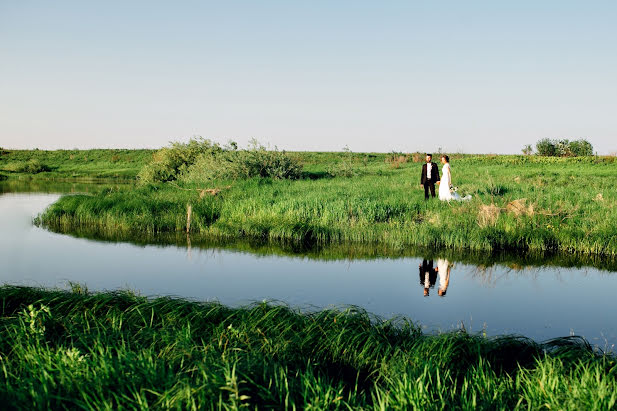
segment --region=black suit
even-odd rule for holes
[[[424,187],[425,191],[425,199],[429,199],[429,189],[432,197],[435,197],[435,185],[440,179],[438,167],[436,163],[431,162],[431,176],[430,180],[427,176],[427,163],[424,164],[422,168],[421,183]]]

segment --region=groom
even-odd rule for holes
[[[432,161],[432,154],[426,154],[426,163],[422,166],[421,184],[424,188],[425,194],[425,200],[429,199],[429,191],[430,189],[431,196],[435,198],[435,184],[440,181],[438,166]]]

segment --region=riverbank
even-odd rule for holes
[[[104,408],[133,407],[181,408],[252,407],[337,409],[342,408],[435,409],[448,408],[535,409],[543,407],[566,409],[614,409],[617,398],[616,362],[614,356],[594,352],[582,339],[564,338],[541,344],[517,337],[487,338],[462,332],[437,335],[423,334],[418,326],[403,320],[384,322],[358,309],[322,311],[303,315],[286,307],[263,304],[233,309],[214,303],[200,303],[168,298],[148,299],[125,292],[93,294],[78,285],[70,292],[5,286],[0,289],[2,306],[0,350],[3,371],[0,375],[0,395],[5,405],[20,408]]]
[[[109,236],[147,235],[187,231],[214,239],[250,239],[293,243],[309,246],[347,243],[381,245],[400,249],[412,246],[478,251],[555,252],[615,257],[617,252],[617,165],[612,158],[551,158],[516,156],[453,156],[451,163],[454,178],[460,192],[473,195],[472,201],[461,203],[443,203],[435,200],[425,201],[419,185],[420,165],[410,159],[394,164],[386,154],[369,155],[338,153],[295,153],[304,163],[304,178],[295,181],[258,178],[232,181],[211,181],[207,185],[182,182],[159,183],[103,192],[99,194],[63,197],[42,215],[38,222],[54,230],[68,232],[88,229]],[[328,169],[346,167],[352,172],[345,176],[330,175]]]

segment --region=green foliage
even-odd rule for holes
[[[339,160],[329,165],[327,171],[330,176],[335,177],[353,177],[359,174],[359,173],[355,164],[355,157],[353,152],[346,146],[344,148]]]
[[[505,250],[591,254],[607,257],[617,255],[617,208],[610,206],[617,201],[617,192],[606,189],[617,184],[617,163],[591,157],[564,158],[533,156],[468,156],[451,161],[453,179],[459,190],[473,196],[472,201],[464,203],[425,202],[419,184],[420,164],[404,163],[396,170],[385,162],[385,155],[378,156],[362,168],[362,175],[348,178],[330,178],[324,169],[341,158],[341,153],[319,154],[310,153],[307,167],[314,178],[294,181],[262,179],[238,180],[232,183],[226,180],[214,180],[208,185],[221,190],[215,195],[203,193],[203,185],[179,181],[179,186],[161,185],[81,196],[63,197],[41,217],[41,223],[61,232],[99,231],[109,234],[140,234],[184,231],[186,227],[186,204],[193,204],[192,232],[211,239],[254,239],[270,241],[286,241],[304,245],[319,245],[348,243],[385,245],[394,249],[415,246],[492,251]]]
[[[178,180],[186,182],[201,183],[217,179],[242,179],[255,177],[281,179],[298,179],[301,174],[301,166],[286,153],[276,150],[268,150],[254,139],[247,150],[238,150],[237,145],[233,142],[224,147],[205,139],[192,139],[187,143],[174,143],[169,147],[159,150],[154,156],[152,162],[144,167],[139,174],[140,181],[144,183],[162,182]]]
[[[201,155],[195,161],[179,179],[186,182],[200,183],[217,179],[246,179],[254,177],[280,179],[298,179],[301,175],[302,168],[300,164],[286,153],[276,150],[269,150],[254,139],[247,150],[228,149]]]
[[[154,153],[151,162],[143,167],[138,176],[139,180],[144,183],[163,182],[176,180],[182,174],[202,155],[207,155],[212,156],[224,150],[221,146],[209,140],[201,138],[192,139],[187,143],[174,142],[168,147],[163,148]]]
[[[127,292],[91,294],[5,286],[0,288],[0,396],[4,408],[13,409],[336,409],[596,409],[609,410],[617,407],[616,357],[595,352],[585,340],[571,336],[540,344],[515,335],[490,338],[459,332],[434,335],[423,334],[420,326],[402,318],[386,321],[353,307],[302,314],[281,305],[260,304],[232,309],[213,302],[201,303],[169,298],[146,299]]]
[[[586,140],[582,139],[571,141],[566,139],[560,140],[543,139],[537,142],[536,147],[537,154],[543,156],[575,157],[576,156],[593,156],[593,146]]]
[[[36,174],[43,172],[51,171],[50,167],[44,164],[37,158],[33,158],[23,162],[8,163],[3,170],[15,173]]]
[[[56,150],[52,151],[40,150],[4,150],[0,156],[0,170],[10,173],[9,178],[14,180],[19,179],[53,180],[62,179],[135,179],[137,173],[152,154],[153,150],[130,150],[95,149],[91,150]]]
[[[582,140],[571,141],[569,144],[569,149],[573,156],[593,156],[593,146],[588,141],[580,139]]]
[[[525,155],[531,155],[533,152],[533,147],[529,144],[528,144],[523,147],[522,152]]]

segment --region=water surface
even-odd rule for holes
[[[484,331],[489,335],[517,333],[539,340],[574,334],[582,335],[601,348],[610,349],[617,341],[617,325],[615,321],[617,277],[613,272],[589,267],[516,267],[458,262],[451,254],[427,258],[411,257],[331,260],[299,254],[289,255],[260,254],[226,248],[167,245],[139,245],[123,242],[104,242],[54,233],[32,225],[32,218],[58,198],[59,194],[37,193],[6,193],[0,195],[0,279],[2,283],[66,288],[69,281],[85,284],[90,290],[130,289],[147,296],[168,295],[200,300],[217,300],[224,304],[235,306],[263,300],[277,300],[302,309],[350,305],[360,306],[370,312],[387,318],[402,315],[420,323],[428,330],[452,330],[462,326],[474,332]],[[450,275],[445,295],[440,296],[439,288],[443,289],[445,277],[431,271],[429,276],[424,275],[432,259],[434,268],[441,264],[443,274],[449,266]],[[426,284],[429,296],[424,296]]]

